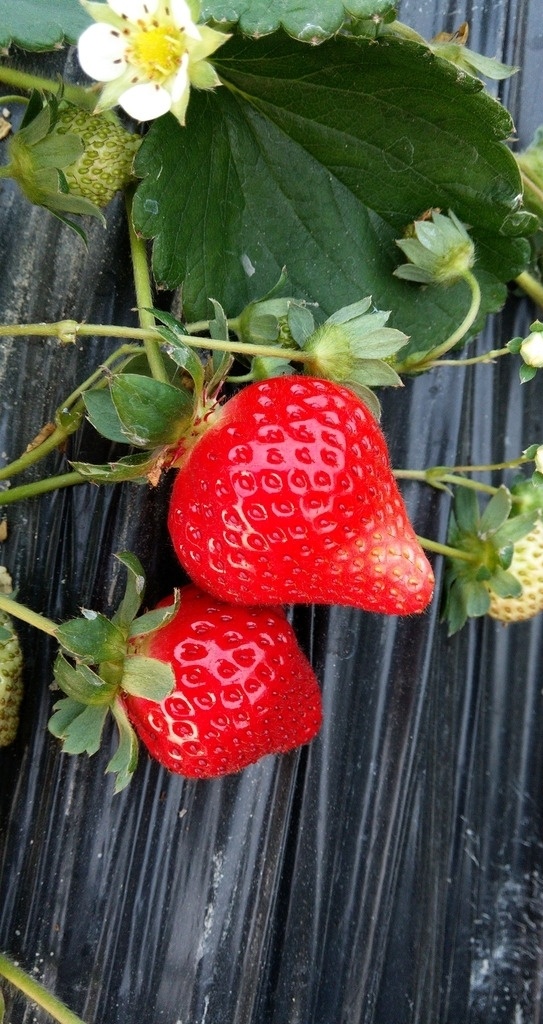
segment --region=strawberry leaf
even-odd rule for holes
[[[155,701],[161,701],[171,693],[175,685],[175,676],[171,665],[153,658],[140,655],[134,655],[126,658],[123,668],[122,689],[133,695]]]
[[[119,734],[119,742],[116,752],[107,765],[106,772],[116,773],[115,793],[122,791],[130,782],[137,765],[139,748],[137,737],[129,721],[121,702],[117,699],[113,704],[111,709],[116,722]]]
[[[85,706],[96,706],[109,705],[117,689],[117,682],[108,683],[93,671],[89,666],[82,664],[75,667],[69,663],[63,655],[59,654],[55,661],[53,670],[55,680],[61,690],[72,699]]]
[[[478,582],[474,580],[464,581],[463,588],[467,617],[480,617],[486,614],[490,605],[490,599],[488,591],[486,587],[482,582]]]
[[[498,570],[493,575],[489,583],[491,588],[500,598],[519,597],[522,592],[522,585],[518,579],[513,575],[503,570]]]
[[[94,428],[105,438],[117,443],[127,443],[126,433],[123,432],[121,422],[109,391],[104,389],[93,389],[83,394],[83,401],[85,405],[88,419]]]
[[[138,558],[130,552],[123,552],[115,556],[122,563],[127,570],[127,582],[124,596],[113,618],[113,622],[118,624],[123,633],[129,629],[141,605],[145,589],[145,576],[143,568]]]
[[[190,422],[192,411],[192,398],[189,393],[170,384],[137,374],[124,373],[113,376],[110,386],[112,401],[122,425],[125,440],[138,447],[152,447],[173,442],[180,436],[182,425]]]
[[[459,486],[456,491],[454,503],[454,519],[458,531],[465,533],[478,532],[479,524],[480,520],[479,507],[476,495],[472,490]],[[451,536],[450,542],[454,543]]]
[[[483,536],[494,533],[504,524],[510,513],[512,505],[512,499],[509,491],[505,486],[501,486],[495,495],[494,494],[486,506],[481,517],[479,525],[479,533]]]
[[[79,660],[88,664],[97,664],[102,661],[117,661],[123,658],[125,651],[125,639],[122,631],[101,613],[87,612],[86,617],[74,619],[64,623],[57,628],[56,633],[59,642],[63,648]]]
[[[149,634],[161,628],[170,622],[175,616],[179,608],[179,599],[176,593],[176,599],[173,604],[163,607],[158,608],[135,619],[130,628],[129,635],[132,638]]]
[[[514,158],[504,144],[513,129],[509,115],[471,76],[460,76],[454,66],[433,56],[425,46],[391,36],[375,41],[338,38],[309,49],[280,34],[256,41],[231,38],[214,62],[225,87],[212,94],[194,93],[185,129],[169,115],[155,121],[136,156],[136,173],[144,179],[136,191],[133,214],[137,231],[154,240],[153,263],[156,279],[167,288],[183,283],[183,307],[188,320],[205,318],[209,296],[214,295],[231,317],[270,289],[285,265],[293,295],[319,303],[325,315],[370,293],[378,308],[394,310],[391,325],[412,336],[406,351],[426,352],[448,337],[469,305],[469,291],[463,282],[446,289],[434,285],[424,289],[391,275],[401,258],[395,241],[410,222],[431,206],[453,211],[469,227],[478,251],[477,273],[483,292],[481,315],[500,307],[505,297],[504,283],[525,268],[530,254],[527,240],[519,236],[533,231],[534,219],[519,208],[520,176]]]
[[[67,697],[54,704],[54,713],[48,722],[48,729],[56,737],[63,741],[63,749],[65,753],[74,754],[86,753],[91,756],[100,748],[103,726],[109,710],[108,705],[98,706],[87,706]]]
[[[97,483],[114,483],[125,481],[147,482],[147,474],[151,473],[155,467],[157,459],[157,452],[143,452],[123,457],[117,461],[102,465],[98,465],[76,461],[71,464],[74,469],[83,476]]]
[[[58,44],[65,41],[74,43],[91,21],[81,5],[73,0],[49,0],[45,3],[36,4],[35,0],[2,0],[2,15],[0,23],[0,46],[8,47],[13,43],[26,50],[43,50],[57,48]]]
[[[202,18],[231,23],[238,22],[241,31],[247,34],[262,35],[273,32],[281,27],[292,36],[314,42],[327,37],[338,31],[348,15],[361,19],[392,16],[395,5],[387,0],[305,0],[233,0],[210,0],[202,6]]]

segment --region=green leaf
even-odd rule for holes
[[[124,373],[113,376],[110,385],[112,400],[120,420],[125,439],[135,446],[144,447],[152,447],[173,442],[178,439],[182,431],[182,425],[190,422],[192,411],[192,397],[189,393],[170,384],[137,374]]]
[[[126,658],[123,669],[122,688],[132,695],[154,701],[161,701],[171,693],[175,685],[175,676],[171,665],[153,658],[141,655],[135,655]]]
[[[127,444],[127,437],[123,432],[121,423],[109,390],[101,389],[92,389],[82,395],[87,412],[87,417],[95,429],[104,437],[114,442]]]
[[[97,752],[100,746],[104,723],[109,710],[107,705],[100,707],[86,706],[70,698],[64,698],[54,705],[54,713],[48,724],[49,731],[55,736],[63,741],[63,749],[65,753],[74,754],[86,753],[90,756]]]
[[[160,323],[164,324],[164,327],[157,327],[158,332],[167,343],[166,350],[171,359],[188,373],[193,380],[196,393],[200,394],[203,388],[204,372],[202,364],[197,352],[191,347],[185,344],[184,339],[189,336],[183,324],[178,321],[174,316],[166,312],[155,309],[150,310]]]
[[[59,654],[55,660],[54,667],[54,678],[61,690],[75,701],[85,706],[102,706],[110,703],[118,687],[117,682],[108,683],[84,663],[76,667],[70,664],[63,655]]]
[[[292,36],[309,41],[317,41],[338,32],[348,15],[363,19],[387,14],[396,6],[389,0],[317,0],[254,0],[210,0],[201,7],[203,20],[213,19],[220,22],[237,23],[242,32],[261,36],[275,31],[281,27]]]
[[[479,525],[479,505],[474,491],[464,487],[459,486],[456,491],[454,503],[454,515],[458,530],[464,533],[477,533]]]
[[[391,366],[382,360],[378,359],[364,359],[357,362],[355,369],[352,375],[353,380],[371,387],[386,386],[398,387],[403,385],[401,378]],[[350,383],[348,379],[345,383]]]
[[[489,583],[492,590],[499,598],[518,597],[522,594],[522,585],[518,579],[512,574],[506,571],[500,570],[493,574]]]
[[[234,360],[232,353],[213,350],[212,355],[213,374],[208,386],[208,393],[214,394],[222,384]],[[230,337],[226,314],[219,302],[211,297],[210,301],[213,306],[214,312],[214,316],[209,322],[209,327],[210,337],[216,340],[224,341],[228,341]]]
[[[58,44],[65,41],[75,43],[82,31],[90,24],[90,19],[77,0],[42,0],[38,3],[34,0],[2,0],[2,14],[0,22],[0,46],[9,47],[12,43],[28,50],[43,50],[57,48]]]
[[[125,653],[125,637],[122,631],[101,613],[87,611],[84,618],[77,618],[64,623],[57,628],[56,635],[61,646],[79,660],[89,664],[97,664],[102,661],[121,661]]]
[[[146,635],[159,629],[170,622],[176,616],[180,602],[177,592],[173,604],[154,609],[135,619],[131,625],[129,633],[130,638]]]
[[[503,484],[496,493],[492,497],[486,506],[480,519],[479,528],[480,535],[483,537],[496,532],[506,521],[510,513],[512,506],[512,501],[510,492]]]
[[[532,511],[513,516],[506,521],[500,529],[495,538],[495,542],[499,543],[500,547],[512,544],[526,536],[533,528],[538,518],[538,509]]]
[[[464,597],[466,604],[467,617],[480,617],[487,613],[490,606],[490,598],[487,587],[482,583],[475,581],[466,581],[463,585]]]
[[[134,455],[125,456],[114,462],[102,465],[97,465],[75,461],[71,464],[74,469],[83,476],[97,483],[115,483],[124,481],[147,482],[147,474],[152,472],[156,465],[157,456],[156,452],[149,453],[142,452]]]
[[[112,620],[119,625],[122,630],[129,630],[142,603],[145,590],[145,576],[143,568],[138,558],[130,552],[123,552],[116,555],[117,559],[123,564],[127,571],[127,582],[124,596]]]
[[[526,267],[530,249],[522,234],[533,230],[534,219],[519,209],[520,171],[504,142],[514,129],[509,114],[473,77],[460,76],[452,64],[438,60],[422,45],[389,36],[377,41],[338,38],[310,48],[278,34],[258,41],[230,39],[214,62],[226,88],[192,96],[186,129],[168,115],[155,121],[136,156],[136,173],[144,179],[137,189],[134,205],[135,228],[146,238],[154,238],[153,265],[157,281],[170,289],[183,281],[184,311],[189,320],[206,316],[208,297],[213,294],[231,316],[268,291],[286,265],[292,295],[319,303],[325,315],[370,293],[379,309],[392,309],[391,324],[412,337],[408,347],[424,353],[447,338],[468,309],[470,298],[467,285],[422,288],[391,276],[402,257],[395,242],[411,221],[432,206],[452,211],[469,226],[478,253],[477,275],[483,291],[481,315],[500,307],[505,297],[504,283]]]
[[[116,752],[106,767],[106,772],[116,773],[115,793],[122,791],[130,782],[137,766],[138,756],[138,742],[137,737],[129,721],[121,701],[117,699],[112,706],[112,710],[119,732],[119,742]]]

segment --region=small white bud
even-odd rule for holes
[[[520,354],[525,364],[537,368],[543,368],[543,332],[532,332],[522,343],[520,350]]]

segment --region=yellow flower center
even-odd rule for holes
[[[148,80],[167,78],[178,70],[185,47],[185,34],[173,26],[150,26],[142,25],[133,35],[131,40],[128,55],[129,62],[141,69]]]

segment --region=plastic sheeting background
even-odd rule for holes
[[[170,776],[142,754],[135,782],[117,797],[103,771],[112,749],[90,758],[64,756],[48,731],[52,645],[31,629],[22,629],[26,661],[24,717],[17,743],[0,754],[1,869],[0,945],[91,1024],[535,1024],[542,1020],[543,892],[542,793],[542,618],[512,628],[479,619],[448,641],[436,601],[427,615],[409,620],[386,619],[347,609],[295,610],[294,624],[324,686],[325,724],[320,739],[299,753],[265,760],[236,777],[197,783]],[[9,539],[0,549],[24,603],[60,621],[82,605],[106,611],[114,606],[123,578],[113,552],[131,548],[149,573],[149,602],[182,581],[170,555],[163,524],[168,481],[154,493],[135,486],[74,488],[9,508]],[[4,322],[73,319],[134,323],[127,243],[120,205],[111,207],[106,246],[101,227],[91,226],[88,252],[48,214],[30,206],[6,183],[0,194],[0,300]],[[543,434],[541,384],[519,385],[515,359],[469,370],[443,369],[409,383],[400,399],[385,400],[383,421],[396,465],[413,467],[511,458]],[[470,47],[522,66],[520,74],[499,88],[514,117],[521,147],[527,145],[543,113],[539,0],[485,0],[480,4],[411,0],[400,5],[400,17],[428,37],[470,21]],[[19,339],[1,344],[0,452],[18,455],[60,402],[108,352],[103,340],[60,348],[55,341]],[[414,483],[403,490],[419,533],[445,539],[448,499]],[[492,319],[473,351],[496,347],[526,330],[536,312],[527,300],[512,296],[502,315]],[[20,997],[7,999],[9,1024],[48,1019]],[[99,454],[87,433],[72,442],[71,455],[107,456],[107,443]],[[50,71],[61,57],[37,58]],[[48,467],[60,472],[61,456]]]

